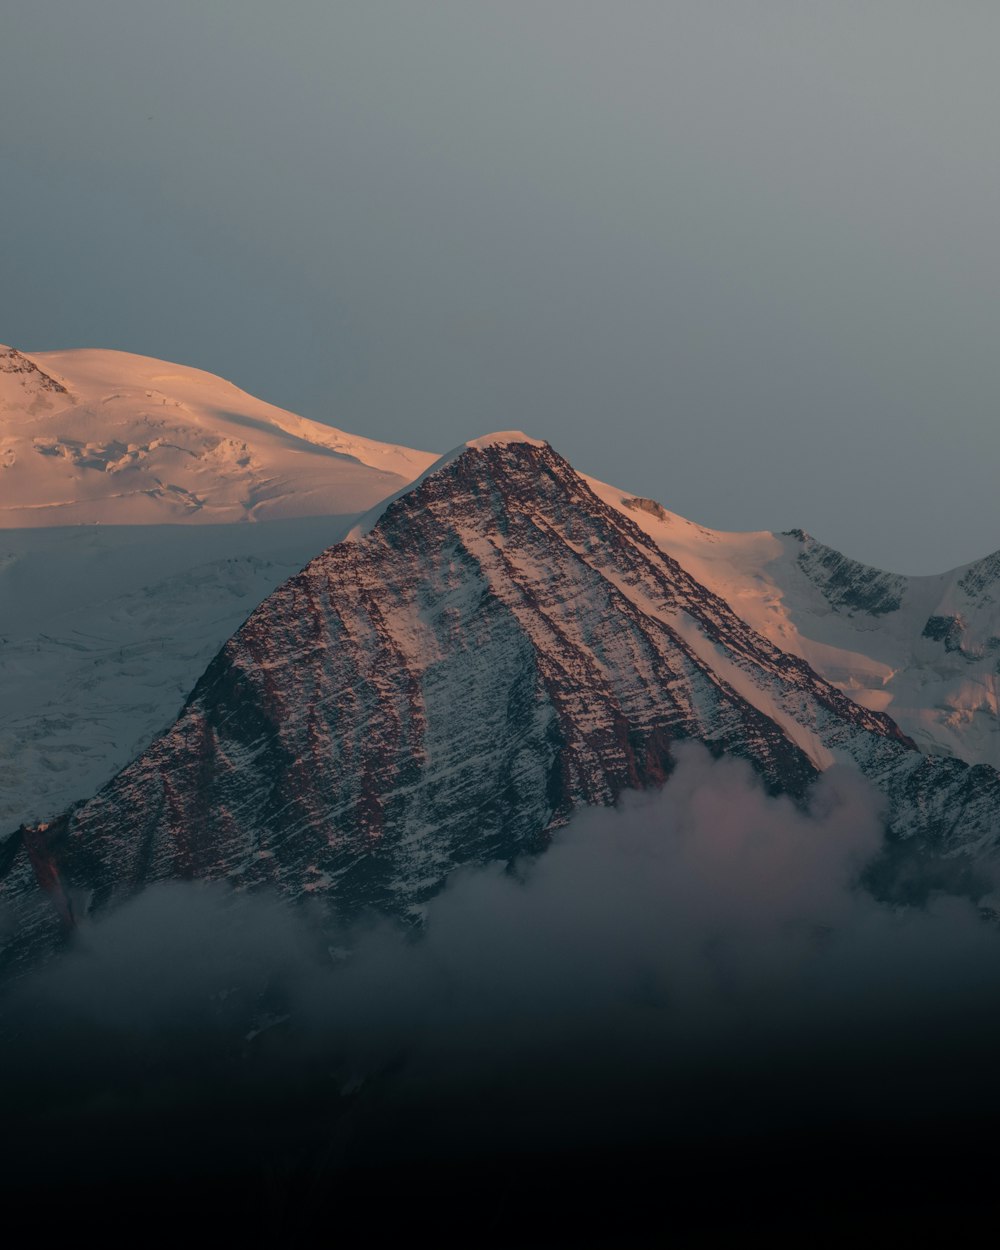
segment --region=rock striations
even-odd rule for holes
[[[724,533],[693,524],[649,500],[639,500],[594,479],[586,479],[602,500],[626,511],[647,534],[697,580],[723,598],[750,625],[782,649],[800,657],[855,702],[890,715],[922,752],[1000,768],[1000,552],[944,573],[905,577],[868,566],[820,543],[799,529],[783,533]]]
[[[6,892],[20,919],[7,956],[17,960],[58,933],[58,908],[40,906],[36,879],[82,914],[165,878],[225,878],[244,887],[270,886],[295,899],[319,894],[350,914],[366,908],[412,916],[457,867],[536,851],[579,804],[611,804],[625,788],[658,785],[670,771],[673,744],[690,738],[748,759],[772,790],[799,797],[819,771],[838,761],[854,764],[883,792],[895,834],[948,854],[992,844],[1000,811],[1000,776],[991,768],[922,755],[887,715],[854,703],[807,664],[763,637],[667,554],[621,510],[607,504],[549,445],[509,434],[476,441],[437,462],[413,485],[270,595],[217,655],[194,689],[175,724],[93,798],[49,825],[21,831],[5,848]]]

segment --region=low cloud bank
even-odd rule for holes
[[[207,885],[158,886],[80,933],[77,947],[3,995],[0,1095],[9,1111],[6,1154],[36,1160],[51,1151],[96,1167],[201,1169],[302,1164],[323,1169],[430,1158],[759,1140],[774,1132],[863,1131],[989,1118],[1000,1106],[1000,931],[971,900],[941,894],[917,910],[878,902],[858,881],[884,844],[878,797],[857,774],[834,768],[817,782],[808,811],[765,794],[747,766],[688,746],[662,792],[627,796],[616,809],[582,811],[537,861],[460,872],[430,905],[422,934],[406,933],[385,922],[343,932],[323,914]]]

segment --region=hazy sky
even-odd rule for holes
[[[249,0],[6,0],[0,42],[0,340],[28,349],[108,346],[202,366],[294,411],[372,436],[439,450],[491,429],[517,427],[547,438],[577,466],[717,528],[803,528],[852,555],[905,572],[932,572],[1000,547],[1000,343],[997,335],[1000,199],[1000,7],[988,0],[688,0],[572,2]]]

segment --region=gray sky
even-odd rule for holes
[[[1000,547],[1000,345],[997,334],[1000,200],[1000,7],[988,0],[682,0],[594,2],[242,0],[5,0],[0,41],[0,339],[31,351],[84,345],[120,348],[204,367],[293,410],[369,436],[440,450],[491,429],[517,427],[547,438],[577,466],[719,529],[803,528],[856,557],[904,572],[935,572]]]

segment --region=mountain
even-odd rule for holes
[[[361,513],[417,476],[435,455],[358,438],[275,408],[202,371],[121,352],[77,351],[28,355],[0,347],[0,831],[48,818],[99,789],[170,724],[211,657],[267,594],[326,547],[342,538]]]
[[[197,683],[176,723],[90,801],[7,842],[7,891],[21,918],[11,958],[56,932],[55,914],[37,904],[32,874],[81,913],[169,877],[226,878],[242,886],[268,885],[293,898],[321,895],[349,913],[370,907],[413,916],[455,868],[540,849],[577,806],[610,803],[627,787],[656,785],[669,773],[674,743],[690,738],[748,759],[773,791],[799,797],[821,770],[838,761],[854,764],[884,793],[893,834],[935,857],[980,854],[997,841],[1000,777],[994,769],[922,754],[889,716],[851,700],[798,656],[775,645],[665,551],[621,508],[609,504],[548,445],[513,433],[468,443],[442,459],[271,594],[220,651]]]
[[[723,533],[694,524],[658,505],[588,478],[588,483],[604,501],[625,510],[659,546],[773,643],[801,658],[854,701],[890,715],[925,753],[955,757],[971,764],[1000,765],[1000,552],[943,574],[907,577],[879,570],[850,559],[798,529],[785,533]]]
[[[127,353],[91,350],[40,353],[31,356],[0,346],[0,527],[96,524],[218,523],[360,512],[414,478],[435,459],[433,455],[357,437],[291,414],[250,396],[224,380],[201,371]]]

